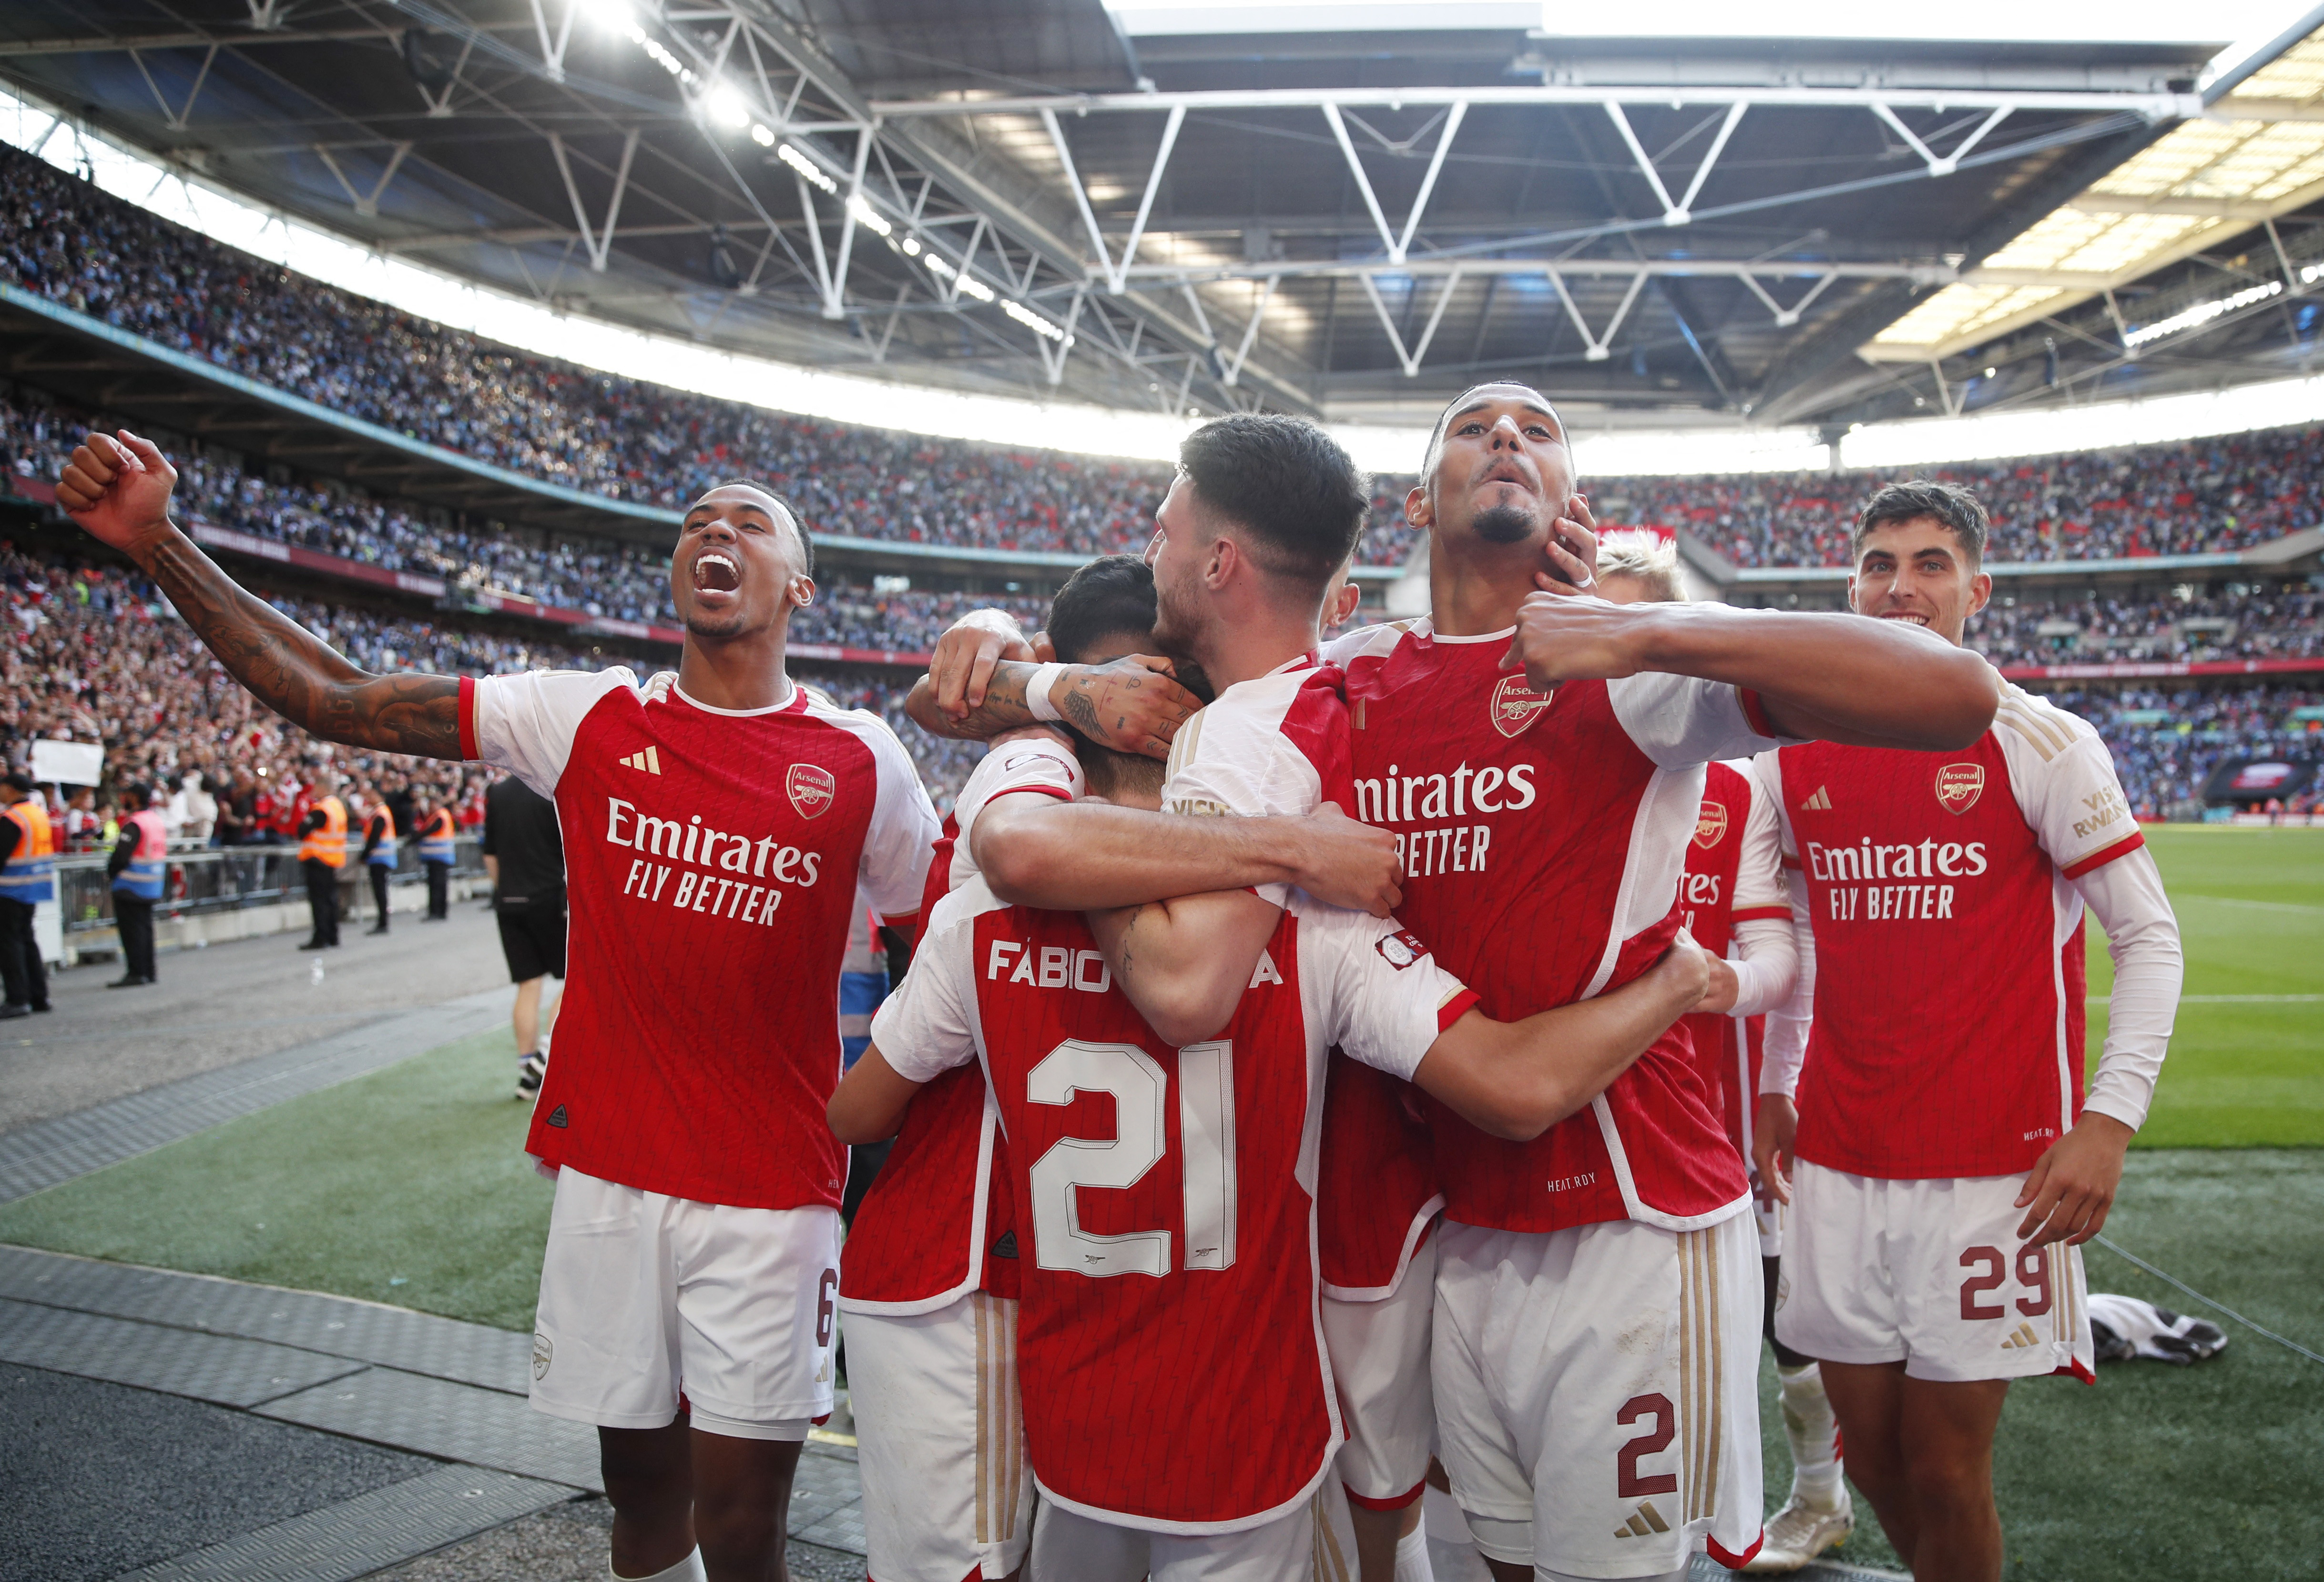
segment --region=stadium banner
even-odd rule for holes
[[[2312,759],[2235,757],[2224,761],[2214,770],[2203,787],[2203,800],[2211,803],[2253,803],[2294,796],[2311,783],[2319,765]]]
[[[443,597],[447,585],[440,578],[388,569],[217,526],[198,519],[190,524],[190,534],[198,543],[327,575],[431,597]]]

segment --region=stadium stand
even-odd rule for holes
[[[354,565],[441,579],[451,592],[533,602],[574,615],[639,624],[668,619],[668,558],[616,541],[469,531],[432,523],[426,509],[383,502],[327,478],[278,485],[214,448],[194,447],[179,454],[180,513],[190,522],[318,552]],[[965,608],[996,605],[1038,621],[1044,601],[1000,594],[947,594],[921,589],[885,592],[826,570],[817,603],[793,627],[796,641],[865,650],[922,652]],[[106,426],[104,416],[23,388],[0,393],[0,463],[36,500],[44,497],[80,436],[90,427]]]
[[[740,475],[769,481],[798,501],[814,532],[860,538],[1093,554],[1141,546],[1169,476],[1165,467],[1014,451],[791,418],[508,353],[377,304],[301,279],[146,214],[15,150],[0,148],[0,279],[108,323],[353,415],[482,460],[614,499],[666,504]]]
[[[2223,761],[2239,757],[2311,758],[2324,746],[2324,718],[2299,719],[2299,714],[2324,715],[2324,692],[2285,687],[2262,687],[2215,691],[2069,692],[2054,695],[2054,701],[2090,721],[2107,742],[2133,810],[2142,819],[2189,819],[2200,816],[2205,783]],[[2286,803],[2285,812],[2313,812],[2318,799],[2312,791]]]

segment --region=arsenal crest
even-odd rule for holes
[[[1489,706],[1491,722],[1496,729],[1506,737],[1514,738],[1530,727],[1552,701],[1551,694],[1533,690],[1526,684],[1523,673],[1502,677],[1492,693]]]
[[[835,779],[828,770],[811,764],[794,764],[789,768],[786,780],[786,789],[791,803],[802,818],[812,819],[819,816],[829,808],[835,795]]]
[[[1729,826],[1728,812],[1722,804],[1707,800],[1701,805],[1693,842],[1699,847],[1707,851],[1716,847],[1727,832]]]
[[[1941,806],[1949,812],[1957,815],[1965,813],[1976,804],[1986,784],[1986,769],[1982,764],[1962,763],[1943,765],[1937,772],[1934,782],[1934,794]]]

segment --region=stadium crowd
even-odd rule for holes
[[[357,781],[375,774],[416,791],[424,787],[449,799],[466,825],[480,819],[488,775],[481,767],[401,758],[374,760],[317,740],[254,706],[143,579],[77,560],[41,558],[0,547],[0,612],[12,630],[0,657],[0,754],[11,768],[26,769],[36,737],[103,744],[107,785],[135,780],[182,787],[191,775],[222,805],[217,827],[200,832],[226,844],[285,837],[295,826],[290,798],[276,793],[310,780],[312,767],[326,762]],[[626,661],[644,673],[675,661],[663,650],[641,657],[604,654],[271,596],[269,601],[368,670],[491,674],[541,668],[594,669]],[[847,707],[870,708],[890,721],[911,749],[932,794],[945,809],[982,752],[972,745],[931,738],[905,718],[899,675],[866,667],[801,666],[799,676]]]
[[[2200,596],[2191,598],[2120,598],[2092,593],[2076,597],[2031,598],[2000,596],[1969,624],[1967,641],[2000,666],[2117,661],[2194,661],[2310,657],[2324,653],[2324,596],[2310,593]]]
[[[768,481],[794,499],[817,534],[1097,554],[1142,544],[1169,476],[1166,467],[1010,450],[816,422],[582,370],[493,347],[367,300],[322,286],[171,225],[14,150],[0,149],[0,279],[124,329],[364,420],[518,472],[613,498],[666,504],[740,475]]]
[[[327,480],[277,484],[216,448],[173,445],[183,517],[368,565],[437,577],[456,590],[515,596],[596,616],[641,623],[669,620],[667,556],[617,541],[497,531],[471,532],[429,520],[443,513],[381,501]],[[834,575],[820,584],[819,600],[793,626],[799,642],[886,650],[922,652],[966,608],[992,604],[1038,621],[1040,601],[998,594],[968,595],[913,589],[890,591]],[[0,387],[0,465],[21,478],[53,481],[84,431],[106,424],[103,415],[63,404],[33,389]]]
[[[667,504],[738,474],[768,480],[795,499],[814,532],[852,537],[1093,554],[1140,545],[1169,476],[1167,467],[946,441],[786,416],[519,355],[292,274],[178,227],[14,150],[0,149],[0,279],[131,331],[387,428],[521,472],[613,498]],[[1947,466],[1933,476],[1977,489],[1994,518],[1992,559],[2043,560],[2234,550],[2324,523],[2324,429],[2301,428],[2089,454]],[[1844,564],[1847,523],[1856,504],[1897,472],[1590,479],[1602,522],[1683,528],[1738,567]],[[221,477],[205,488],[205,503],[247,492],[242,513],[280,519],[275,535],[304,542],[319,532],[361,559],[404,554],[413,567],[616,615],[650,601],[650,566],[619,550],[523,549],[506,541],[425,531],[374,504],[360,524],[317,524],[314,504],[270,498],[245,477]],[[1376,483],[1365,563],[1402,564],[1416,539],[1402,513],[1409,479],[1385,476]]]
[[[2070,692],[2055,695],[2055,702],[2091,722],[2106,739],[2133,810],[2142,819],[2197,817],[2205,783],[2222,761],[2241,757],[2310,759],[2324,756],[2324,693],[2293,687],[2257,687],[2212,691],[2124,690],[2116,693]],[[2312,791],[2282,810],[2296,812],[2313,811],[2316,797]]]

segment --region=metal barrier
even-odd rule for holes
[[[295,845],[171,849],[162,898],[154,910],[157,922],[188,915],[240,910],[305,898],[305,884]],[[113,929],[115,922],[106,852],[60,855],[57,860],[58,897],[66,933]],[[456,840],[455,874],[475,874],[483,873],[479,839],[465,835]],[[400,843],[393,883],[420,882],[423,877],[413,843]],[[352,877],[364,879],[352,840],[348,865]]]

